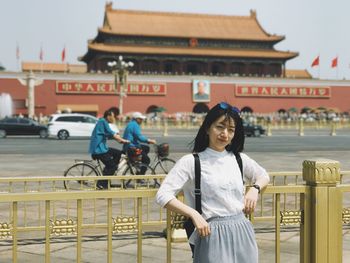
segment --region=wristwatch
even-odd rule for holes
[[[251,186],[258,190],[259,195],[261,190],[261,189],[259,185],[255,184]]]

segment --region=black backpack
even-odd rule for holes
[[[202,214],[201,200],[201,189],[200,185],[201,169],[199,156],[196,152],[195,154],[193,154],[195,162],[195,188],[194,192],[195,196],[195,207],[197,211],[201,214]],[[191,219],[189,217],[184,224],[184,228],[186,232],[188,238],[188,240],[194,231],[195,227]],[[243,174],[243,165],[241,157],[239,153],[235,153],[235,156],[240,169],[241,174],[243,183],[244,185]],[[192,252],[192,258],[194,254],[194,245],[190,244],[189,244],[191,248]]]

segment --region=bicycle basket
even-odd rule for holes
[[[158,144],[157,151],[159,156],[162,157],[167,157],[169,154],[169,144],[167,143],[163,143],[159,145]]]
[[[131,162],[140,162],[142,159],[142,149],[140,148],[134,147],[130,147],[128,150],[128,157]]]

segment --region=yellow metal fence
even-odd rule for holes
[[[83,253],[82,242],[83,237],[91,235],[101,234],[106,236],[107,262],[112,262],[112,242],[113,235],[124,234],[133,234],[137,239],[137,262],[142,262],[142,246],[143,230],[150,229],[159,231],[167,225],[167,262],[171,262],[171,235],[175,228],[181,228],[184,219],[170,214],[156,205],[154,199],[157,189],[150,187],[154,177],[161,181],[165,176],[159,175],[150,177],[146,186],[138,187],[136,181],[144,176],[129,177],[134,180],[133,189],[123,189],[122,184],[107,191],[89,190],[82,188],[76,191],[66,191],[63,187],[63,180],[78,180],[74,178],[43,177],[23,178],[0,178],[0,241],[11,241],[13,262],[18,262],[18,241],[28,238],[34,235],[45,240],[45,262],[50,262],[52,239],[59,236],[75,238],[76,246],[76,262],[81,262]],[[305,161],[303,172],[270,173],[272,184],[261,194],[260,203],[251,219],[253,223],[266,222],[271,222],[271,228],[275,233],[275,262],[281,262],[280,238],[281,228],[287,228],[293,226],[300,228],[300,261],[305,263],[314,262],[342,262],[342,224],[350,224],[350,214],[346,204],[344,196],[350,192],[350,185],[339,183],[350,175],[350,171],[340,173],[338,162]],[[127,177],[111,177],[111,181],[119,182]],[[96,180],[101,178],[97,177],[90,180]],[[177,223],[175,218],[180,219]]]

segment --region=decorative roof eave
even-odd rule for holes
[[[112,3],[107,3],[105,9],[105,14],[106,22],[103,30],[109,31],[113,34],[120,35],[135,35],[150,36],[195,38],[204,39],[208,38],[217,39],[237,39],[257,41],[279,41],[284,39],[284,37],[270,34],[265,31],[257,21],[257,16],[255,11],[251,11],[250,16],[242,16],[188,13],[149,11],[118,9],[112,9]]]
[[[112,11],[112,2],[107,3],[109,2],[107,2],[105,7],[105,11],[103,23],[103,27],[110,28],[111,30],[111,24],[110,26],[108,18],[107,13],[108,11]]]
[[[79,61],[87,63],[93,59],[93,54],[97,53],[96,52],[95,50],[88,48],[88,50],[83,56],[79,56],[78,58],[78,62]],[[89,45],[90,47],[90,44]]]
[[[311,79],[312,77],[312,76],[308,71],[307,69],[302,70],[292,69],[287,69],[285,74],[286,74],[287,79],[288,78],[305,79]]]
[[[92,43],[93,44],[89,44],[89,49],[88,53],[84,57],[84,58],[92,51],[110,53],[117,53],[140,54],[169,55],[185,55],[196,56],[219,57],[236,57],[259,58],[264,58],[277,59],[288,60],[294,58],[300,54],[296,52],[288,52],[273,50],[259,50],[225,49],[194,48],[188,47],[187,48],[181,47],[161,47],[139,46],[121,46]]]
[[[276,42],[277,43],[285,39],[285,36],[281,35],[282,36],[276,35],[271,35],[268,33],[266,31],[262,26],[260,22],[259,22],[257,18],[257,14],[255,10],[250,10],[250,14],[251,18],[255,19],[255,21],[257,25],[260,29],[263,32],[267,35],[271,37],[271,41],[273,41],[273,40],[272,36],[273,37],[275,38]]]
[[[170,33],[172,32],[166,32],[163,34],[147,34],[143,33],[137,34],[137,35],[131,32],[125,32],[119,33],[111,30],[111,29],[105,27],[101,27],[99,28],[98,29],[98,33],[117,36],[118,35],[128,36],[147,37],[154,37],[175,38],[188,38],[207,39],[228,40],[243,41],[262,42],[272,42],[276,44],[277,43],[285,39],[285,36],[272,35],[268,38],[264,39],[250,38],[242,38],[224,37],[220,37],[220,39],[215,37],[207,36],[205,38],[201,36],[191,35],[192,36],[186,35],[175,35]]]

